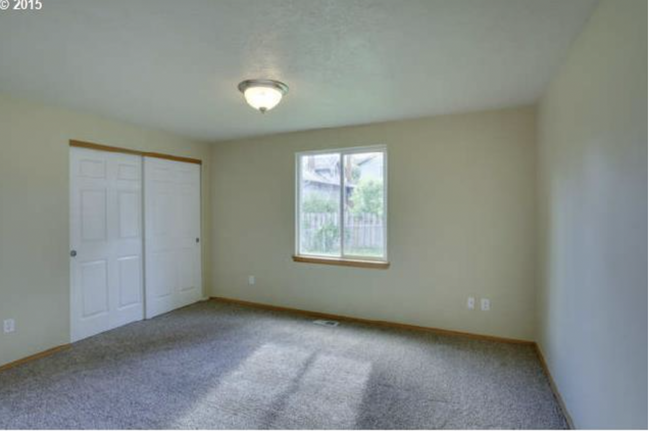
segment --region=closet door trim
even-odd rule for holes
[[[111,146],[100,144],[76,140],[70,140],[68,144],[72,147],[85,148],[109,152],[113,152],[129,154],[145,157],[150,157],[188,163],[192,163],[201,165],[203,160],[155,152],[147,152],[119,147]]]

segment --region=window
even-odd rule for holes
[[[365,147],[348,149],[298,153],[296,161],[297,181],[296,228],[296,257],[313,257],[341,261],[366,261],[387,262],[386,243],[386,147]]]

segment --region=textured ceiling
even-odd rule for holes
[[[200,139],[218,140],[287,131],[366,123],[533,103],[540,95],[595,5],[591,0],[175,0],[44,0],[41,11],[0,11],[0,92],[83,110]],[[263,116],[246,105],[236,86],[245,78],[269,78],[282,80],[290,86],[290,93],[277,108]]]

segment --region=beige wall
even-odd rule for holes
[[[210,191],[210,145],[92,116],[0,96],[0,320],[12,317],[16,319],[16,332],[11,334],[0,333],[0,365],[69,341],[69,240],[68,139],[77,139],[136,149],[155,151],[204,159],[203,195],[204,203],[203,213],[204,257],[204,289],[207,293],[210,276]]]
[[[213,295],[332,313],[530,340],[534,335],[535,199],[535,109],[528,107],[515,109],[286,134],[215,144],[213,156]],[[294,242],[294,153],[300,150],[386,144],[388,148],[388,250],[391,267],[387,270],[347,268],[293,262]],[[466,310],[466,299],[469,295],[492,299],[492,311]],[[248,286],[247,275],[256,275],[255,286]]]
[[[582,428],[647,428],[647,322],[648,287],[647,272],[647,6],[645,0],[605,0],[600,5],[569,53],[568,59],[551,84],[541,103],[539,120],[541,223],[541,280],[539,292],[539,340],[551,371],[576,425]]]

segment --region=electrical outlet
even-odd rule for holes
[[[481,310],[484,311],[489,311],[490,309],[490,300],[485,298],[482,298],[481,301]]]
[[[468,297],[467,302],[467,308],[473,310],[475,307],[475,298],[473,297]]]
[[[15,331],[15,320],[13,319],[7,319],[3,321],[3,332],[6,333],[11,333]]]
[[[254,285],[255,283],[255,276],[253,275],[249,275],[248,278],[248,284],[250,285]]]

